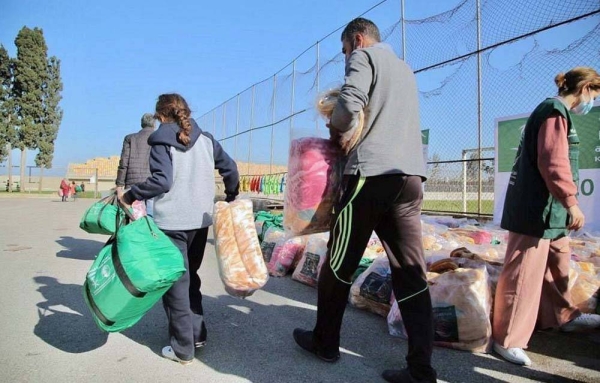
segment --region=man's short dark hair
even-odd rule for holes
[[[352,41],[356,34],[360,33],[373,39],[378,42],[382,41],[381,40],[380,33],[378,27],[371,21],[367,19],[363,18],[356,18],[349,23],[345,28],[342,33],[341,38],[342,41],[347,40]]]
[[[147,113],[143,115],[141,119],[141,124],[142,128],[149,127],[153,127],[155,126],[155,122],[154,115],[150,113]]]

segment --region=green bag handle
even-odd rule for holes
[[[139,291],[132,283],[124,268],[119,256],[117,246],[119,229],[127,218],[131,221],[134,220],[133,216],[117,198],[115,198],[118,208],[124,211],[126,217],[119,219],[119,214],[116,215],[116,221],[115,223],[116,227],[115,234],[109,238],[105,246],[111,245],[111,258],[117,275],[124,286],[131,295],[137,298],[141,298],[145,296],[146,292]],[[147,216],[142,218],[144,218],[153,236],[157,236],[153,232],[148,220]]]
[[[114,194],[103,198],[96,202],[96,203],[100,202],[104,202],[104,206],[101,209],[98,215],[97,222],[98,227],[100,227],[100,218],[104,209],[105,209],[107,205],[110,205],[115,204],[116,194]],[[88,228],[87,219],[88,216],[90,212],[90,209],[88,209],[85,214],[83,221],[86,228]]]

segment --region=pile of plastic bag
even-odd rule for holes
[[[494,294],[499,276],[502,270],[509,233],[492,224],[481,223],[473,219],[429,216],[422,216],[423,243],[430,293],[432,297],[435,325],[435,345],[476,352],[488,352],[491,342],[491,323]],[[389,260],[380,241],[374,233],[370,239],[353,279],[348,302],[358,308],[364,309],[387,318],[390,333],[395,336],[406,337],[401,316],[393,295]],[[316,287],[321,267],[326,259],[328,232],[305,235],[294,235],[286,226],[285,237],[280,237],[275,242],[268,266],[270,275],[283,276],[293,271],[292,279]],[[600,289],[600,234],[580,233],[571,239],[572,256],[569,286],[573,303],[584,313],[598,312],[598,293]]]

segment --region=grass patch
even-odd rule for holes
[[[452,212],[463,213],[463,205],[462,201],[449,200],[424,200],[423,205],[423,210],[437,211]],[[494,206],[494,200],[482,200],[482,204],[481,211],[482,214],[493,214]],[[478,200],[467,200],[467,213],[477,213],[478,207]]]
[[[11,193],[7,192],[5,189],[1,189],[0,194],[17,196],[22,195],[54,195],[58,197],[58,192],[56,191],[43,190],[42,192],[35,190],[36,191],[30,190],[24,191],[23,193],[15,191]],[[77,198],[96,198],[100,198],[101,192],[99,191],[97,197],[94,196],[94,191],[87,191],[85,192],[81,192],[77,193]]]

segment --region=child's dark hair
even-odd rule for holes
[[[191,112],[187,103],[183,97],[178,94],[172,93],[174,94],[163,94],[159,96],[157,101],[155,118],[156,118],[164,122],[175,122],[179,125],[180,129],[177,136],[178,141],[187,146],[190,142],[190,135],[192,128],[190,121],[189,122]]]

